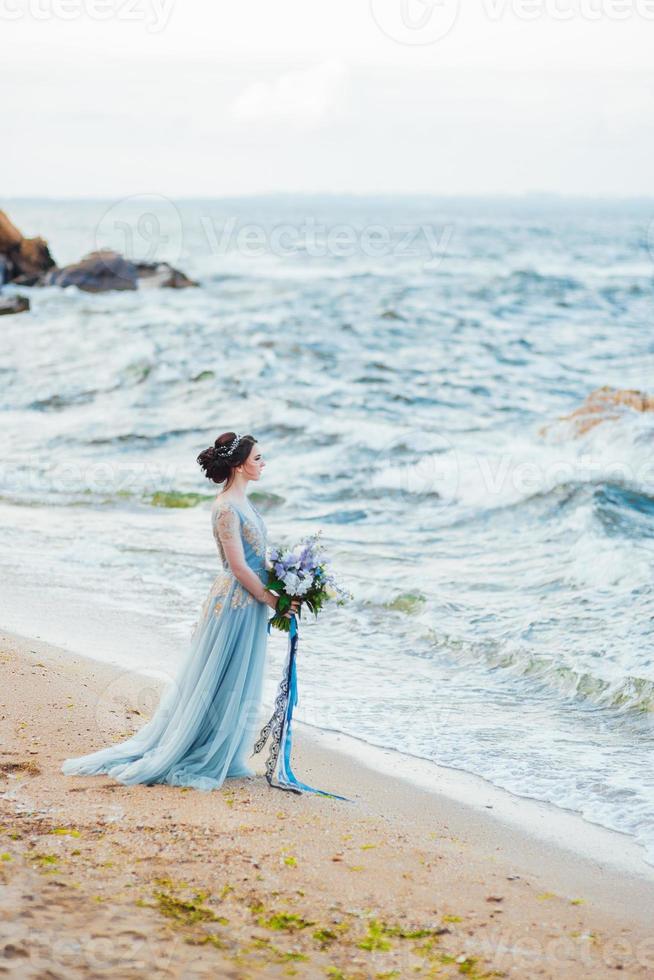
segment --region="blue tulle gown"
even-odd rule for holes
[[[68,775],[91,775],[104,773],[124,784],[161,783],[207,790],[219,788],[226,778],[255,775],[247,763],[257,734],[264,675],[269,607],[255,598],[231,573],[221,541],[225,534],[240,533],[247,564],[265,584],[267,577],[265,557],[267,536],[264,520],[249,500],[253,514],[217,497],[212,508],[212,528],[223,566],[211,588],[191,637],[190,647],[175,681],[167,688],[152,719],[127,740],[64,762],[61,770]]]

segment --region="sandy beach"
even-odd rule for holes
[[[651,976],[654,970],[653,873],[632,841],[535,803],[530,807],[498,791],[457,795],[453,773],[444,769],[439,793],[420,784],[421,763],[416,761],[411,781],[399,776],[401,756],[387,751],[388,776],[344,749],[336,736],[295,726],[293,765],[308,783],[348,795],[353,802],[273,791],[263,778],[264,756],[253,756],[256,778],[227,781],[221,790],[207,793],[160,786],[125,787],[104,777],[64,777],[60,771],[62,760],[127,736],[145,721],[143,705],[157,703],[157,682],[6,631],[0,635],[1,702],[0,819],[0,974],[23,977],[212,977],[289,976],[346,978],[443,976],[570,977]]]

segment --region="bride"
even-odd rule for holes
[[[189,650],[175,681],[164,693],[154,716],[130,739],[64,762],[61,770],[68,775],[108,774],[121,783],[162,783],[208,790],[220,787],[226,778],[255,775],[245,761],[251,753],[260,708],[267,638],[267,606],[274,610],[279,597],[264,585],[267,575],[266,549],[267,529],[262,517],[245,495],[249,480],[260,480],[265,463],[254,436],[226,432],[196,458],[209,480],[226,486],[216,497],[211,509],[212,527],[222,566],[204,603],[199,620],[193,632]],[[287,619],[298,611],[299,600],[293,600]]]

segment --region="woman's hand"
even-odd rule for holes
[[[301,603],[301,599],[295,598],[291,600],[291,605],[289,610],[283,614],[285,618],[290,619],[292,614],[298,614]],[[275,612],[279,596],[270,590],[266,590],[266,595],[264,600]]]
[[[291,604],[290,610],[285,614],[286,618],[291,618],[292,613],[298,614],[301,603],[301,600],[296,598],[297,599],[292,599]]]
[[[275,593],[268,589],[265,589],[264,593],[264,597],[263,601],[274,611],[276,611],[276,605],[279,597]]]

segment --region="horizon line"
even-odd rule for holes
[[[241,193],[180,195],[148,190],[143,190],[122,194],[100,195],[91,194],[61,195],[20,194],[11,196],[0,195],[0,199],[7,202],[40,201],[109,202],[147,196],[161,197],[176,201],[216,201],[281,197],[288,198],[313,198],[320,197],[365,199],[380,198],[450,200],[461,200],[492,199],[520,201],[539,199],[551,199],[583,201],[625,201],[629,202],[654,201],[654,191],[637,193],[597,192],[588,193],[578,192],[537,190],[517,192],[484,191],[447,193],[432,191],[373,191],[369,192],[320,190],[314,191],[250,191]]]

